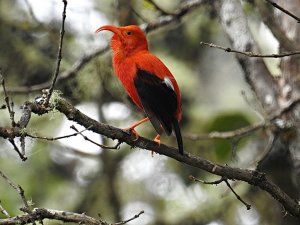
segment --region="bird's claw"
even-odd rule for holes
[[[159,148],[161,142],[160,139],[160,135],[157,135],[154,139],[153,141],[157,143],[158,145]]]
[[[159,148],[161,142],[160,139],[160,135],[157,135],[154,139],[153,141],[157,143],[158,145]],[[152,150],[151,152],[152,158],[154,153]]]
[[[137,141],[139,137],[139,134],[134,130],[135,129],[130,127],[128,128],[122,129],[123,131],[129,134],[133,134],[135,137],[136,138],[132,141]]]

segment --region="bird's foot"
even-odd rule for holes
[[[157,143],[158,145],[159,148],[161,142],[160,139],[160,135],[158,134],[154,139],[153,141]],[[154,153],[152,150],[151,152],[152,158]]]
[[[160,139],[160,135],[158,134],[154,139],[153,141],[157,143],[158,145],[159,147],[161,142]]]
[[[135,129],[131,127],[127,127],[129,128],[122,129],[123,131],[130,134],[131,132],[135,137],[136,138],[132,141],[137,141],[140,136],[139,135],[135,130]]]
[[[133,133],[135,135],[135,139],[132,141],[134,141],[138,140],[139,136],[139,134],[133,129],[136,127],[145,122],[149,120],[149,118],[147,117],[137,122],[131,126],[127,128],[123,129],[122,130],[127,133]]]

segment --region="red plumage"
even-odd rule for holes
[[[114,33],[111,42],[111,46],[113,54],[113,67],[117,76],[122,83],[132,100],[139,108],[145,112],[158,134],[154,141],[160,142],[160,135],[164,131],[169,135],[174,130],[177,140],[180,154],[183,154],[183,147],[181,134],[178,123],[181,119],[182,114],[181,109],[181,94],[177,82],[167,67],[154,55],[149,52],[147,40],[144,32],[138,26],[134,25],[119,27],[109,25],[98,28],[96,32],[107,30]],[[138,125],[148,120],[144,119],[129,128],[133,130]]]

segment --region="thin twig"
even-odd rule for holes
[[[11,143],[14,148],[14,150],[18,153],[19,157],[23,160],[21,161],[26,161],[27,159],[27,157],[21,153],[21,152],[17,146],[14,141],[14,139],[8,139],[10,143]]]
[[[86,64],[96,57],[108,51],[109,47],[107,46],[103,48],[99,48],[89,53],[85,54],[74,63],[71,67],[71,68],[59,74],[57,78],[57,82],[64,82],[72,78],[82,69],[83,69]],[[53,80],[50,80],[36,85],[28,86],[23,86],[11,88],[8,90],[8,93],[12,93],[19,94],[27,93],[40,91],[47,88],[51,85],[52,81]]]
[[[251,205],[245,202],[234,190],[231,186],[230,183],[229,183],[227,178],[223,177],[222,177],[218,180],[210,182],[202,180],[199,179],[191,175],[190,174],[189,178],[194,181],[197,181],[204,184],[217,185],[223,182],[225,182],[228,187],[233,193],[239,201],[240,201],[246,206],[247,210],[250,210],[251,209]]]
[[[251,209],[251,205],[245,202],[234,190],[231,186],[227,179],[224,179],[224,181],[228,187],[229,189],[230,187],[230,189],[234,194],[238,200],[242,202],[246,207],[247,210],[250,210]]]
[[[0,225],[17,224],[30,224],[36,222],[40,222],[42,225],[44,220],[46,219],[54,221],[55,220],[66,223],[84,224],[95,225],[113,225],[99,219],[96,219],[92,217],[85,215],[84,213],[82,214],[71,212],[56,210],[52,209],[38,208],[34,208],[31,212],[20,215],[14,217],[3,219],[0,220]]]
[[[256,170],[261,171],[261,168],[264,162],[265,161],[272,150],[279,135],[278,133],[274,133],[276,134],[272,134],[268,143],[264,150],[262,152],[262,156],[258,161],[256,164]]]
[[[38,136],[30,134],[26,134],[26,136],[31,137],[29,138],[40,139],[44,140],[53,141],[63,139],[75,136],[77,136],[77,135],[82,133],[90,129],[93,126],[88,126],[90,127],[83,129],[85,130],[79,131],[77,129],[76,133],[68,134],[70,135],[65,135],[57,137],[46,137]],[[72,129],[72,126],[71,127]]]
[[[30,210],[30,207],[27,200],[26,199],[24,192],[24,191],[20,185],[17,185],[10,180],[2,171],[0,171],[0,175],[12,188],[18,192],[24,204],[24,207],[28,210]]]
[[[57,56],[57,63],[53,77],[52,83],[49,89],[49,92],[46,99],[45,104],[47,106],[51,97],[52,93],[53,92],[56,81],[59,74],[61,59],[62,61],[62,51],[63,41],[65,30],[66,9],[67,7],[67,0],[63,0],[64,6],[62,16],[62,21],[60,33],[60,38],[58,51]]]
[[[86,136],[82,134],[82,132],[77,133],[79,134],[85,139],[85,140],[90,142],[104,149],[118,149],[121,143],[122,142],[118,142],[115,146],[112,147],[104,145],[97,143],[90,139]],[[77,132],[78,132],[78,130],[73,124],[70,128],[76,131]]]
[[[92,128],[92,126],[90,126],[87,128],[81,131],[80,131],[73,125],[69,127],[77,132],[70,134],[57,137],[48,137],[38,136],[30,134],[26,134],[26,136],[31,137],[29,138],[40,139],[50,141],[54,141],[62,139],[64,139],[72,137],[79,135],[80,135],[87,141],[91,142],[91,143],[96,145],[104,149],[118,149],[121,143],[122,142],[118,142],[115,146],[112,146],[112,147],[104,145],[97,143],[90,139],[86,136],[82,134],[84,132]]]
[[[286,106],[282,107],[279,111],[274,113],[271,117],[267,118],[263,121],[249,126],[244,127],[231,131],[223,132],[219,132],[215,131],[207,134],[188,134],[184,136],[184,137],[194,141],[204,140],[211,139],[224,139],[241,138],[245,136],[250,135],[254,132],[261,129],[268,127],[273,124],[277,125],[276,124],[276,119],[280,118],[283,114],[289,111],[298,104],[300,103],[300,97],[297,97],[292,100]]]
[[[202,180],[195,177],[191,175],[190,174],[189,179],[190,179],[194,181],[195,181],[205,184],[217,185],[223,182],[225,180],[222,176],[219,180],[209,182],[207,181]]]
[[[211,139],[224,139],[241,138],[245,136],[250,135],[254,132],[261,129],[265,127],[265,122],[260,122],[253,125],[248,126],[240,128],[235,130],[224,132],[219,132],[217,131],[211,132],[207,134],[188,134],[184,136],[184,137],[194,141],[204,140]]]
[[[137,214],[135,215],[131,218],[124,221],[119,222],[112,224],[115,225],[123,225],[133,220],[137,219],[140,215],[144,213],[144,210],[141,211]]]
[[[21,150],[22,155],[25,155],[25,137],[23,134],[20,138]]]
[[[14,117],[15,113],[13,109],[14,104],[12,103],[14,102],[10,102],[10,99],[7,93],[5,82],[4,78],[2,74],[2,72],[0,69],[0,76],[1,84],[3,89],[4,95],[5,96],[4,99],[6,103],[6,106],[8,110],[10,117],[12,127],[15,127],[16,123],[15,124]]]
[[[291,17],[297,21],[297,23],[300,23],[300,18],[295,15],[289,11],[283,8],[276,3],[270,0],[266,0],[266,1],[276,8],[280,10]]]
[[[226,52],[231,52],[241,54],[249,57],[253,57],[270,58],[280,58],[288,56],[299,55],[300,53],[300,51],[287,52],[276,54],[260,54],[247,51],[241,51],[229,48],[230,47],[222,47],[222,46],[211,43],[204,42],[200,42],[201,45],[204,45],[213,48],[215,48],[223,50]]]

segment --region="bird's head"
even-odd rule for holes
[[[105,30],[113,32],[114,34],[111,40],[111,47],[114,53],[118,53],[124,55],[129,55],[139,51],[146,50],[148,50],[148,45],[145,33],[137,26],[136,25],[132,25],[119,27],[111,25],[106,25],[97,29],[96,32],[99,32]]]

